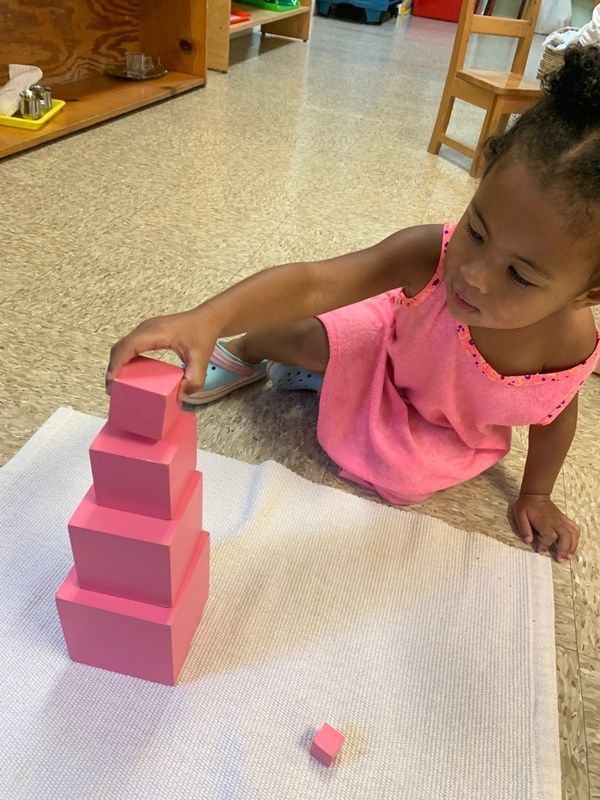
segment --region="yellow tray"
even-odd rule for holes
[[[40,128],[56,115],[65,105],[65,101],[54,99],[52,102],[52,108],[37,120],[29,119],[24,119],[20,117],[0,115],[0,125],[30,130],[36,130]]]

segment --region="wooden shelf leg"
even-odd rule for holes
[[[207,64],[209,69],[224,73],[228,72],[230,55],[230,22],[231,4],[230,0],[208,0],[207,7]]]
[[[312,14],[303,14],[276,21],[267,23],[261,26],[261,32],[292,38],[300,39],[306,42],[309,38],[312,18]]]

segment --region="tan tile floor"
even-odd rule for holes
[[[255,36],[234,43],[233,66],[228,75],[211,74],[207,88],[1,163],[2,259],[0,263],[0,458],[8,459],[59,405],[70,405],[84,412],[104,414],[103,372],[111,342],[145,316],[187,308],[249,273],[283,261],[322,257],[365,246],[406,225],[457,217],[475,187],[461,155],[429,156],[426,150],[452,42],[452,25],[414,18],[378,28],[316,18],[310,46]],[[593,377],[583,393],[578,435],[556,489],[556,498],[584,527],[578,556],[564,567],[554,564],[557,666],[564,798],[600,800],[600,440],[597,423],[600,406],[600,377]],[[315,440],[316,397],[273,392],[257,384],[197,413],[202,447],[253,462],[273,458],[313,480],[356,491],[339,479]],[[527,440],[517,431],[514,450],[504,462],[472,482],[431,499],[418,509],[468,530],[477,531],[522,548],[507,520],[505,507],[517,488]],[[504,44],[486,48],[477,41],[471,51],[491,66],[503,63]],[[465,108],[455,125],[475,139],[480,112]],[[540,42],[532,50],[529,71],[534,71]]]

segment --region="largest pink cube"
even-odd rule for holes
[[[119,374],[111,383],[110,396],[109,421],[112,426],[121,430],[158,440],[164,437],[176,422],[179,410],[178,391],[183,375],[182,369],[155,359],[139,356],[124,366]]]
[[[193,471],[171,521],[117,510],[97,505],[94,487],[90,489],[69,521],[69,532],[79,586],[85,589],[121,596],[143,602],[169,606],[174,603],[196,545],[202,522],[202,482],[200,473]]]
[[[203,531],[173,608],[166,608],[82,589],[78,584],[75,569],[71,570],[56,594],[57,607],[69,655],[75,661],[117,672],[165,684],[175,684],[207,600],[209,583],[209,535]]]
[[[184,489],[196,465],[196,423],[193,414],[179,412],[177,422],[164,439],[155,442],[136,435],[115,431],[108,422],[96,437],[90,448],[90,457],[97,504],[124,511],[167,519],[172,519]]]

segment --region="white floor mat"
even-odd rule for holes
[[[69,662],[54,605],[54,592],[72,564],[66,522],[91,482],[86,449],[103,421],[66,409],[59,409],[0,473],[0,494],[2,599],[0,605],[0,785],[11,800],[321,800],[559,800],[560,786],[551,562],[479,535],[456,530],[434,519],[390,508],[308,482],[273,462],[253,466],[201,451],[198,464],[205,477],[205,527],[213,535],[210,599],[177,687],[167,687]],[[339,759],[327,770],[307,754],[312,735],[326,721],[343,732],[347,740]]]

